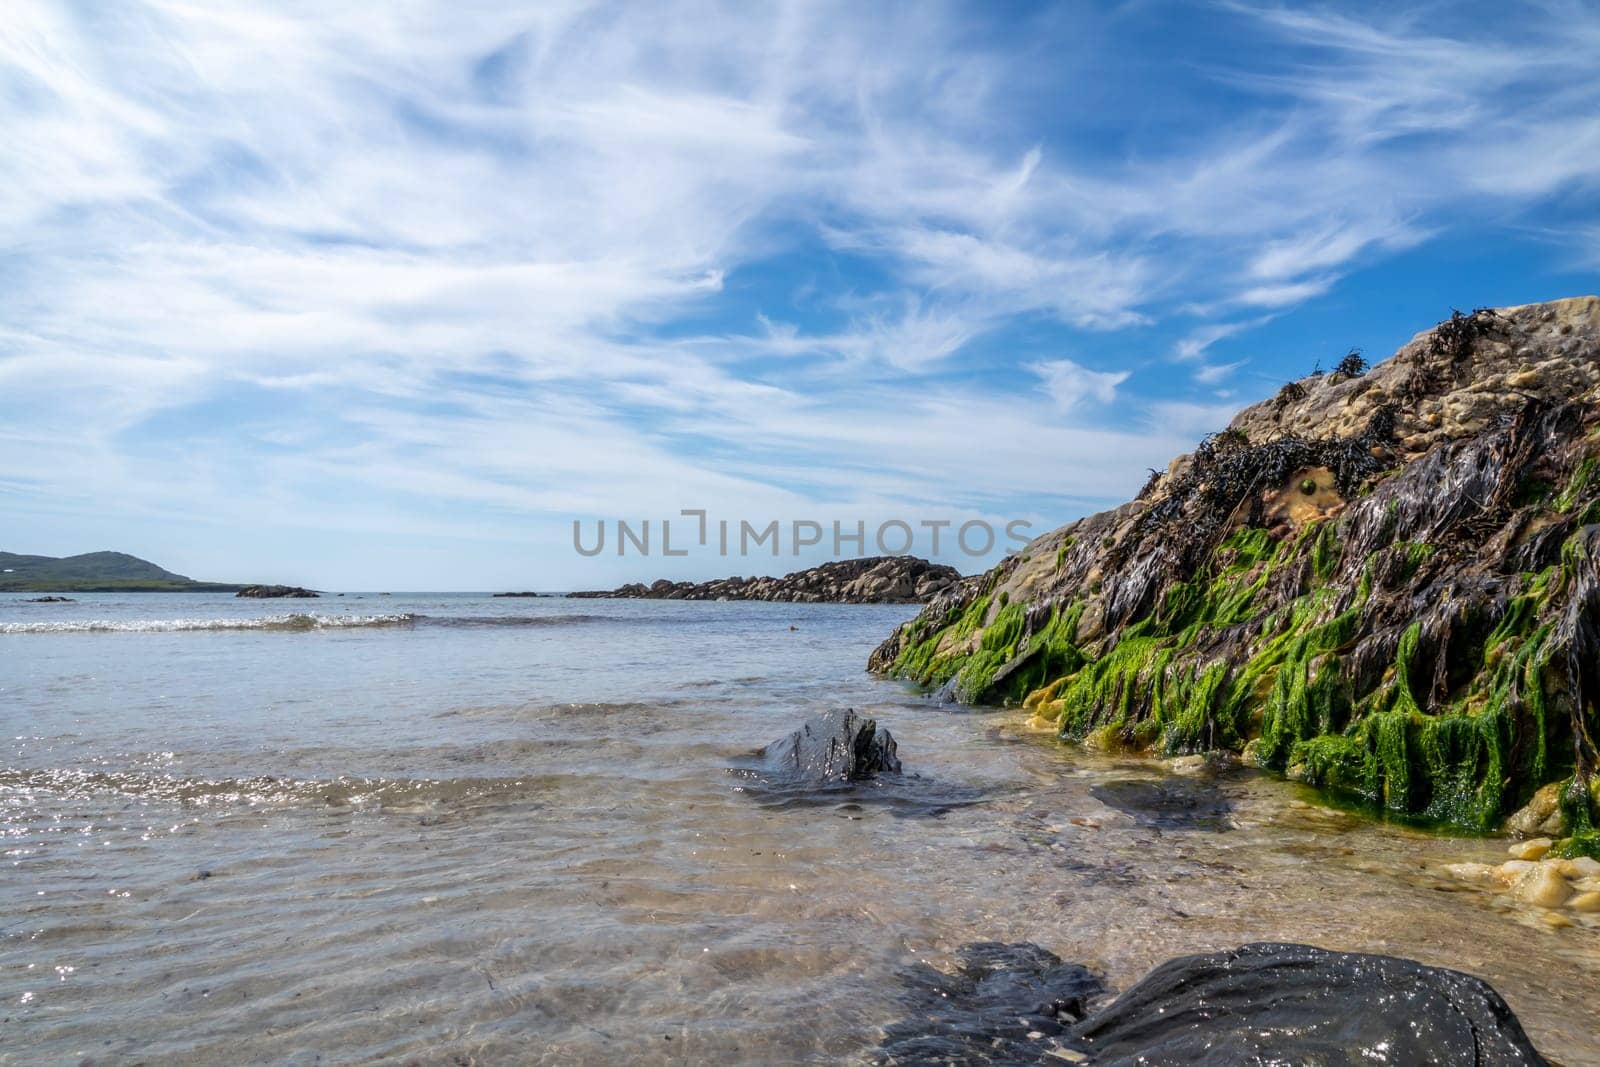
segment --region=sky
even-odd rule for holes
[[[284,581],[331,589],[592,589],[640,579],[786,572],[833,555],[830,544],[729,557],[690,539],[696,520],[867,525],[904,521],[928,556],[927,523],[985,521],[1001,534],[983,559],[942,543],[940,557],[970,574],[998,557],[1010,521],[1041,532],[1118,502],[1239,409],[1357,346],[1377,361],[1457,307],[1500,306],[1600,291],[1600,7],[1591,3],[650,3],[7,2],[0,50],[0,550],[56,555],[116,548],[205,580]],[[615,554],[617,519],[656,527],[653,556]],[[573,522],[611,527],[605,552],[574,551]],[[663,519],[689,555],[660,555]]]

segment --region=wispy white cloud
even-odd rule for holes
[[[1204,364],[1195,370],[1193,377],[1197,383],[1205,385],[1216,385],[1227,379],[1237,370],[1246,364],[1244,360],[1220,364]]]
[[[1096,372],[1068,359],[1057,359],[1030,364],[1027,368],[1040,377],[1044,389],[1060,408],[1070,410],[1090,399],[1107,406],[1116,400],[1117,387],[1129,378],[1131,372],[1124,371],[1108,372]]]

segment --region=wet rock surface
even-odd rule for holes
[[[849,709],[831,711],[807,720],[800,728],[758,751],[743,765],[729,770],[740,781],[739,790],[763,806],[779,810],[826,810],[852,817],[869,809],[881,809],[898,818],[935,818],[989,798],[985,790],[904,773],[896,742],[886,727]]]
[[[1560,853],[1600,852],[1600,504],[1600,297],[1453,314],[1368,371],[1359,363],[1289,383],[1150,477],[1136,499],[1048,533],[985,574],[963,579],[875,649],[868,665],[964,703],[1020,705],[1067,740],[1110,751],[1235,752],[1243,761],[1402,815],[1487,831],[1499,827],[1551,836]]]
[[[1393,957],[1333,952],[1306,945],[1258,943],[1230,951],[1177,958],[1161,965],[1112,1003],[1073,1028],[1067,1040],[1096,1064],[1260,1063],[1497,1065],[1544,1064],[1507,1004],[1486,982],[1469,975]]]
[[[1131,816],[1143,827],[1162,830],[1224,830],[1229,828],[1230,803],[1222,791],[1207,783],[1171,778],[1159,780],[1124,780],[1098,783],[1091,787],[1090,794],[1101,803]]]
[[[1221,952],[1168,960],[1109,1004],[1095,1005],[1105,991],[1094,973],[1034,945],[981,943],[963,948],[955,974],[946,974],[921,963],[906,974],[910,1016],[886,1027],[877,1062],[896,1065],[1041,1064],[1086,1063],[1101,1065],[1264,1064],[1524,1065],[1545,1063],[1502,998],[1488,984],[1473,976],[1393,957],[1334,952],[1306,945],[1259,943]]]
[[[1551,854],[1554,843],[1548,836],[1513,842],[1506,848],[1509,859],[1497,865],[1478,862],[1447,863],[1441,870],[1452,879],[1473,885],[1511,903],[1519,914],[1556,927],[1579,925],[1600,930],[1600,861],[1588,856],[1562,857]]]
[[[1086,1003],[1106,993],[1101,980],[1084,966],[1067,962],[1035,944],[984,942],[962,947],[956,972],[949,975],[924,963],[911,968],[905,975],[910,1015],[886,1028],[877,1062],[886,1065],[1008,1064],[1064,1061],[1050,1052],[1066,1048],[1057,1038],[1084,1016]]]
[[[567,594],[573,598],[625,598],[679,600],[749,600],[814,603],[926,603],[962,580],[956,569],[911,556],[894,556],[834,561],[780,577],[733,577],[701,583],[677,582],[662,579],[650,584],[632,583],[610,591],[584,591]]]
[[[861,716],[851,708],[827,712],[809,719],[796,731],[767,745],[758,756],[766,772],[778,777],[818,784],[864,780],[883,774],[900,774],[902,769],[893,735],[873,719]]]

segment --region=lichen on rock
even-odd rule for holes
[[[1561,832],[1558,850],[1583,854],[1598,847],[1596,741],[1600,725],[1600,298],[1589,297],[1454,315],[1364,374],[1308,377],[1240,413],[1227,428],[1153,478],[1136,500],[1049,533],[987,573],[953,585],[875,651],[870,666],[969,702],[1023,705],[1067,739],[1175,754],[1222,749],[1315,785],[1357,795],[1396,813],[1487,829],[1554,784]]]

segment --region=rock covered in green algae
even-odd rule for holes
[[[937,687],[964,702],[1023,704],[1071,740],[1117,738],[1123,746],[1177,753],[1224,748],[1313,784],[1359,794],[1396,811],[1488,829],[1548,783],[1559,783],[1562,853],[1593,851],[1600,688],[1600,298],[1586,297],[1463,315],[1457,313],[1364,375],[1307,378],[1239,414],[1230,426],[1150,480],[1136,500],[1049,533],[998,566],[945,592],[873,653],[871,668]]]

